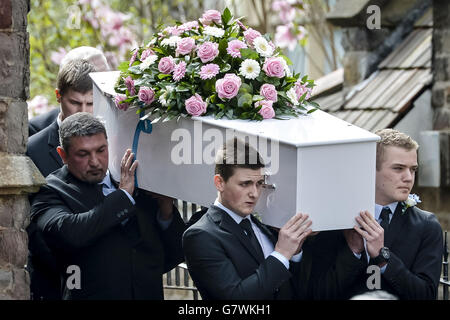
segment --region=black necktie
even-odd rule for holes
[[[264,260],[264,255],[261,246],[258,241],[253,231],[250,220],[248,219],[243,219],[240,223],[239,225],[245,230],[246,234],[250,241],[257,254],[260,258],[262,260]]]
[[[384,207],[381,212],[380,215],[381,221],[380,225],[382,226],[384,230],[388,230],[387,229],[389,225],[389,216],[391,213],[391,211],[389,207]]]

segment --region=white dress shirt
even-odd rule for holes
[[[102,191],[104,195],[105,196],[106,196],[113,192],[117,190],[117,189],[112,182],[110,176],[109,170],[107,170],[107,173],[104,178],[99,184],[103,185],[102,186]],[[158,208],[157,216],[157,220],[162,229],[162,230],[166,230],[169,226],[173,219],[165,220],[160,219],[160,213]],[[119,190],[121,190],[125,193],[132,203],[134,205],[135,205],[135,201],[133,197],[126,190],[122,189]],[[128,218],[121,222],[125,225],[128,220]]]
[[[289,268],[289,260],[285,256],[278,252],[274,250],[274,246],[270,240],[260,229],[250,218],[250,216],[243,217],[235,213],[231,210],[227,208],[223,205],[216,198],[214,205],[218,207],[224,211],[238,224],[244,219],[249,219],[253,230],[258,241],[262,249],[265,259],[270,255],[274,257],[280,261],[288,270]],[[294,262],[300,262],[302,257],[302,252],[301,252],[290,259]]]

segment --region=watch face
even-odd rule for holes
[[[382,255],[384,259],[389,259],[390,255],[389,249],[385,248],[382,248],[381,251],[381,255]]]

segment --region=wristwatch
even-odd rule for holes
[[[388,263],[390,258],[390,252],[389,248],[385,247],[383,247],[380,249],[380,253],[377,257],[373,258],[372,259],[372,263],[377,265],[382,266]]]

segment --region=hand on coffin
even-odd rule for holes
[[[135,180],[134,176],[138,164],[138,160],[134,161],[134,155],[131,151],[131,149],[127,149],[121,161],[121,174],[119,188],[125,190],[132,196],[134,191],[135,185]]]
[[[377,257],[380,253],[381,248],[384,247],[384,230],[375,219],[368,211],[362,211],[358,217],[355,218],[359,225],[353,228],[366,240],[368,253],[371,258]]]
[[[363,238],[358,232],[353,229],[347,229],[342,231],[349,247],[351,251],[357,254],[361,254],[361,253],[364,249],[364,243]]]
[[[298,254],[301,250],[301,248],[306,238],[310,235],[312,231],[309,227],[310,227],[312,223],[307,214],[298,213],[290,219],[280,230],[278,236],[278,240],[275,247],[275,251],[279,252],[289,260],[291,259],[293,255]]]

